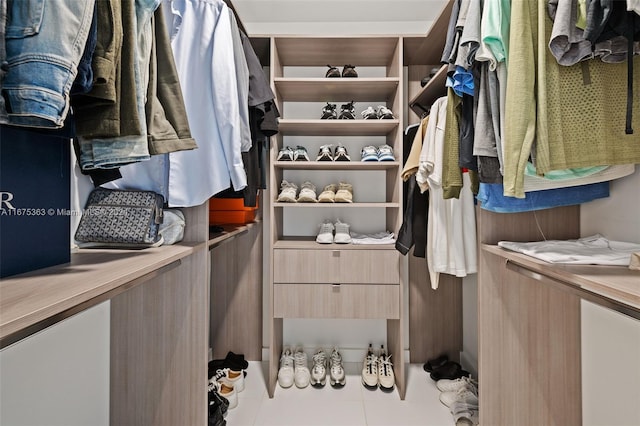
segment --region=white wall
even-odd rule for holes
[[[10,426],[42,425],[53,426],[105,426],[109,425],[110,311],[110,302],[107,301],[60,322],[40,332],[30,336],[0,351],[0,424]]]

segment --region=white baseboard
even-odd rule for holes
[[[470,353],[466,351],[460,351],[460,363],[464,369],[470,372],[473,378],[478,379],[478,367],[477,369],[478,363],[476,357]]]

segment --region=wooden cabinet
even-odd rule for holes
[[[397,386],[402,399],[405,391],[402,320],[403,286],[399,255],[393,244],[383,245],[319,244],[315,242],[319,224],[326,220],[350,223],[352,231],[363,233],[387,230],[397,232],[402,222],[402,187],[400,175],[402,164],[403,70],[403,38],[394,36],[347,37],[275,36],[271,38],[271,81],[281,115],[278,135],[272,142],[269,191],[266,205],[270,222],[264,237],[269,239],[268,268],[270,272],[270,361],[268,388],[271,397],[274,393],[282,342],[283,319],[306,318],[387,319],[387,346],[394,355]],[[353,184],[353,203],[284,203],[275,201],[283,180],[300,185],[306,181],[314,183],[318,195],[328,183],[346,182]],[[361,149],[368,145],[379,146],[386,144],[392,147],[396,161],[361,162]],[[352,161],[314,161],[321,145],[344,145]],[[356,119],[320,119],[323,107],[328,103],[334,104],[339,115],[342,105],[355,102]],[[307,150],[310,161],[276,161],[279,150],[287,146],[302,146]],[[355,78],[324,78],[328,63],[341,68],[345,64],[354,64],[359,75]],[[380,104],[392,110],[395,119],[363,119],[360,113],[370,106],[376,109]]]

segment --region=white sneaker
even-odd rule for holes
[[[436,387],[442,392],[453,392],[457,391],[462,388],[469,388],[474,389],[477,394],[478,382],[469,377],[463,377],[456,379],[441,379],[436,382]]]
[[[320,229],[318,234],[316,238],[316,242],[322,244],[333,244],[333,236],[334,226],[330,221],[326,221],[320,225]]]
[[[285,180],[281,181],[281,191],[277,198],[277,202],[290,202],[295,203],[296,201],[297,185],[290,183]]]
[[[372,345],[370,344],[365,358],[363,363],[362,376],[362,382],[365,387],[373,389],[378,387],[378,359],[376,355],[373,350]]]
[[[457,401],[451,404],[450,410],[453,416],[456,426],[475,426],[479,424],[479,406],[476,404],[469,404],[462,402]]]
[[[478,397],[474,391],[466,388],[462,388],[457,391],[449,392],[442,392],[439,397],[440,400],[445,406],[450,407],[455,402],[460,402],[474,406],[473,405],[477,406],[479,402]]]
[[[391,356],[387,354],[386,349],[381,345],[380,355],[378,358],[378,378],[379,386],[381,390],[390,391],[394,389],[395,383],[395,376],[393,370],[392,364],[390,360]]]
[[[311,202],[315,203],[318,202],[316,195],[316,189],[315,185],[308,181],[305,181],[301,186],[298,198],[297,197],[297,202]]]
[[[294,354],[294,381],[295,385],[299,388],[304,388],[308,386],[310,381],[310,372],[308,366],[307,354],[305,353],[301,347],[298,347]]]
[[[352,240],[349,229],[350,225],[342,222],[338,219],[334,226],[335,230],[334,243],[341,244],[347,244],[352,242]]]
[[[342,362],[342,358],[336,347],[334,347],[330,357],[330,383],[332,387],[344,386],[346,382],[346,377]]]
[[[294,381],[294,360],[293,355],[289,347],[285,347],[283,350],[280,361],[280,368],[278,372],[278,381],[279,385],[283,388],[288,388],[292,386]]]
[[[395,161],[395,157],[393,153],[393,149],[390,145],[385,144],[378,147],[378,161]]]
[[[229,386],[233,387],[238,393],[243,391],[245,387],[244,375],[243,371],[235,371],[228,368],[218,369],[214,378],[215,380]]]
[[[213,378],[209,379],[208,386],[209,391],[216,389],[217,394],[228,400],[229,404],[228,409],[232,409],[238,406],[238,398],[236,390],[233,387],[220,382]]]
[[[313,364],[310,381],[312,386],[317,387],[323,387],[326,382],[327,364],[327,360],[326,353],[322,349],[318,349],[312,358]]]

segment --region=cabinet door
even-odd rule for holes
[[[340,251],[322,250],[318,250],[274,249],[274,267],[273,274],[275,283],[339,283],[339,257],[335,254]]]
[[[278,318],[335,318],[358,319],[399,319],[399,285],[341,284],[274,284],[274,316]]]
[[[340,283],[393,284],[398,284],[400,275],[398,253],[394,250],[365,250],[343,250],[338,253],[340,268]]]

